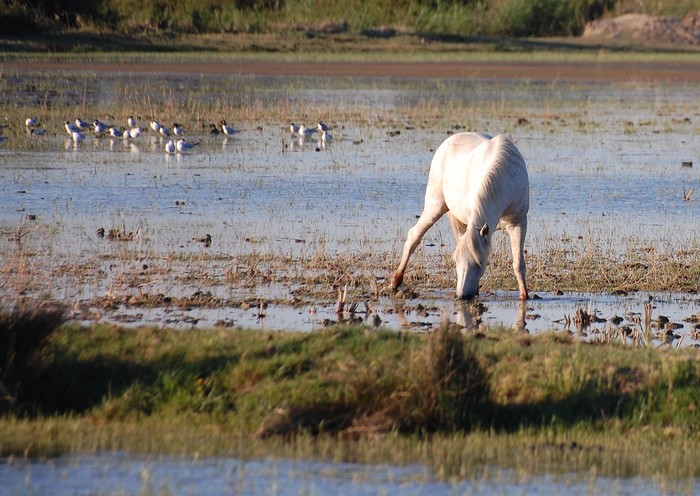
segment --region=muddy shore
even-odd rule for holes
[[[234,59],[231,63],[213,62],[209,63],[165,62],[128,62],[118,64],[117,71],[127,73],[200,74],[243,74],[259,76],[312,76],[337,77],[434,78],[516,79],[545,81],[674,82],[700,83],[700,59],[694,62],[678,61],[621,62],[617,61],[585,62],[537,61],[529,62],[490,62],[478,61],[456,62],[286,62],[260,62]],[[63,62],[35,61],[4,61],[0,66],[5,69],[40,71],[78,71],[115,72],[114,63],[92,62],[88,63],[69,61]]]

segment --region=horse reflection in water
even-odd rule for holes
[[[445,308],[442,309],[440,326],[450,326],[454,324],[466,331],[487,331],[492,325],[483,322],[482,317],[488,310],[486,306],[480,302],[474,301],[460,301],[455,301],[453,310]],[[403,300],[394,300],[392,312],[398,319],[402,328],[425,328],[429,325],[433,328],[438,324],[423,322],[411,321],[408,316],[415,310],[404,307]],[[512,329],[516,331],[527,331],[526,324],[527,301],[519,301],[514,311]],[[509,321],[511,313],[510,311],[504,312],[502,308],[494,320],[496,327],[506,326]]]
[[[474,305],[464,301],[460,301],[455,303],[454,322],[460,327],[466,330],[480,330],[482,322],[481,315],[487,310],[482,304]],[[525,301],[521,301],[518,305],[512,327],[513,331],[526,331],[526,315],[527,305]]]
[[[439,219],[447,213],[457,244],[453,257],[455,261],[457,277],[456,293],[458,298],[470,299],[478,294],[479,282],[485,271],[491,246],[491,237],[495,228],[506,230],[510,239],[514,272],[518,283],[520,300],[528,300],[528,292],[525,279],[524,243],[527,227],[527,215],[529,208],[529,181],[524,159],[512,141],[502,135],[494,137],[485,134],[469,133],[458,133],[445,140],[437,149],[431,164],[423,211],[415,226],[410,229],[404,246],[400,263],[393,277],[391,286],[394,290],[401,285],[409,259],[425,233]]]

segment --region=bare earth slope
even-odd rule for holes
[[[613,18],[594,21],[586,26],[583,34],[584,38],[610,39],[621,40],[633,40],[647,43],[647,42],[678,45],[700,45],[700,11],[693,11],[683,18],[677,17],[656,17],[643,14],[628,14]]]

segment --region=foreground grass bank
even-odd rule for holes
[[[2,323],[3,395],[0,423],[0,455],[5,456],[50,456],[72,451],[113,450],[204,456],[216,455],[312,457],[363,462],[424,463],[445,477],[472,475],[480,466],[495,464],[529,471],[580,470],[602,474],[683,477],[699,477],[700,369],[697,351],[589,345],[563,335],[532,336],[505,331],[465,335],[455,328],[427,334],[372,331],[361,328],[338,328],[312,333],[270,333],[220,330],[180,332],[147,328],[134,330],[98,325],[86,328],[71,324],[59,327],[22,363],[6,358],[29,316],[20,316]]]

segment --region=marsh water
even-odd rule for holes
[[[245,305],[208,308],[129,307],[105,308],[82,319],[177,327],[210,327],[217,323],[246,328],[312,330],[334,318],[337,294],[333,291],[311,303],[293,304],[295,288],[283,283],[232,285],[222,282],[228,257],[273,254],[294,259],[344,255],[384,254],[386,261],[374,270],[378,284],[384,284],[396,264],[407,231],[420,213],[432,151],[451,133],[466,130],[509,134],[527,159],[531,185],[531,205],[526,249],[533,252],[560,244],[580,253],[593,246],[614,253],[641,246],[668,252],[697,246],[700,228],[698,204],[700,153],[698,88],[692,85],[629,83],[539,83],[534,81],[338,79],[224,76],[133,75],[117,74],[71,74],[69,83],[83,91],[51,92],[52,105],[64,105],[71,120],[86,106],[116,108],[137,115],[142,128],[172,99],[209,105],[275,108],[275,116],[233,123],[239,132],[232,136],[210,135],[206,122],[182,115],[187,140],[199,144],[187,153],[165,154],[163,138],[147,130],[135,141],[89,137],[77,144],[68,138],[61,121],[44,123],[45,135],[31,136],[21,123],[10,123],[0,147],[0,215],[2,258],[44,267],[47,278],[24,286],[22,296],[56,300],[69,305],[121,292],[185,295],[204,292],[220,297],[270,299],[263,312]],[[689,325],[682,321],[700,311],[700,297],[688,294],[642,292],[615,295],[590,293],[540,294],[524,308],[510,291],[481,294],[484,324],[517,324],[531,332],[569,328],[565,320],[581,308],[602,318],[641,316],[646,302],[653,301],[655,313],[678,323],[686,344],[692,344]],[[451,284],[419,295],[428,311],[403,311],[391,297],[381,296],[372,304],[384,327],[428,329],[446,319],[459,322],[470,317],[453,298]],[[442,272],[453,270],[444,262],[455,245],[445,219],[429,230],[414,260]],[[179,277],[160,273],[143,286],[128,285],[122,265],[165,266]],[[324,144],[315,134],[301,141],[287,130],[291,120],[313,126],[321,118],[332,127],[333,140]],[[50,83],[40,74],[7,74],[8,85],[32,82],[41,89]],[[150,107],[131,109],[131,93],[150,86],[160,88],[149,97]],[[95,234],[101,227],[135,234],[130,242],[115,242]],[[36,104],[37,94],[3,94],[16,105]],[[464,106],[466,115],[441,119],[441,108]],[[22,275],[3,275],[2,296],[14,297],[12,279]],[[599,324],[583,333],[589,337],[604,333],[609,324]],[[124,127],[126,117],[109,115],[113,123]],[[199,242],[210,234],[211,247]],[[21,241],[9,239],[21,229]]]
[[[653,482],[642,478],[600,477],[593,474],[526,475],[496,467],[485,467],[468,479],[446,482],[421,465],[395,466],[376,464],[330,463],[273,459],[241,460],[228,458],[186,459],[167,457],[141,457],[118,452],[95,455],[72,455],[41,463],[24,460],[13,460],[0,464],[0,476],[5,494],[50,494],[58,496],[84,494],[133,494],[286,495],[325,494],[352,496],[397,494],[402,495],[447,495],[466,494],[495,495],[578,494],[641,495],[691,492],[696,481]]]

